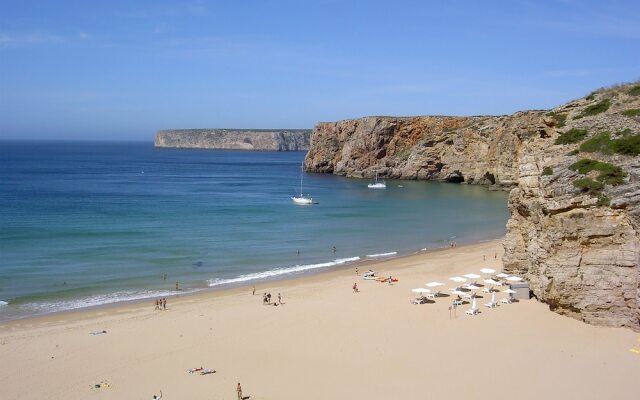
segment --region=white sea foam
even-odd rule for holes
[[[208,286],[212,287],[226,284],[237,283],[274,277],[282,275],[305,271],[322,268],[326,268],[360,260],[360,257],[356,256],[357,257],[343,258],[328,262],[315,264],[299,265],[293,267],[279,268],[261,272],[242,275],[234,278],[224,279],[217,278],[208,280]]]
[[[366,255],[367,258],[374,258],[387,257],[395,255],[397,255],[397,253],[395,250],[394,252],[390,252],[377,254]]]
[[[0,307],[8,305],[8,302],[4,301],[0,301]]]
[[[47,313],[51,312],[71,310],[102,305],[126,301],[131,301],[159,297],[165,297],[180,294],[192,293],[197,290],[175,291],[157,291],[150,290],[146,291],[123,291],[106,294],[96,295],[84,298],[70,300],[48,301],[27,303],[20,306],[22,309],[37,313]]]

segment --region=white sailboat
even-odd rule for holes
[[[300,187],[300,194],[297,196],[293,196],[291,197],[292,201],[296,204],[305,205],[309,205],[313,204],[313,200],[311,197],[307,196],[304,195],[302,189],[304,170],[304,161],[303,161],[301,166]]]
[[[378,181],[378,172],[376,172],[375,183],[370,183],[368,184],[368,188],[375,189],[386,189],[386,185],[385,181]]]

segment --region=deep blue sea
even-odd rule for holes
[[[181,293],[215,287],[245,284],[330,268],[363,259],[399,255],[445,246],[453,239],[460,244],[503,236],[507,219],[507,194],[475,186],[418,181],[387,181],[387,190],[368,190],[366,181],[319,174],[304,174],[304,192],[311,194],[318,203],[311,206],[294,205],[290,198],[299,188],[303,152],[258,152],[155,149],[152,143],[0,141],[0,320],[116,302],[176,294],[175,283],[180,281]]]

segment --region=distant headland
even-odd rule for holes
[[[311,130],[307,129],[178,129],[176,130],[159,130],[156,134],[154,143],[155,147],[168,148],[214,149],[250,150],[261,151],[305,151],[309,149]]]

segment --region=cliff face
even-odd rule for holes
[[[549,111],[528,111],[500,117],[371,117],[315,125],[305,163],[309,170],[353,177],[373,177],[377,171],[381,177],[408,179],[424,179],[481,184],[492,184],[511,188],[508,205],[511,215],[507,227],[504,262],[506,272],[526,276],[535,295],[557,312],[594,324],[630,327],[640,331],[640,162],[637,151],[640,146],[640,87],[637,83],[599,92]],[[594,160],[595,170],[579,170],[575,163],[585,159]]]
[[[301,151],[309,149],[309,142],[310,130],[248,130],[204,129],[184,129],[182,130],[161,130],[157,132],[154,143],[156,147],[175,148],[214,149],[257,150],[274,151]]]
[[[523,140],[533,134],[552,135],[539,113],[519,113],[510,117],[372,117],[328,123],[320,123],[313,129],[311,146],[306,158],[306,167],[313,171],[326,172],[353,177],[373,177],[377,171],[381,177],[405,179],[424,179],[509,186],[517,185],[518,175],[518,160]]]

